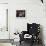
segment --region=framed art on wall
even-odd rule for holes
[[[16,17],[25,17],[25,10],[16,10]]]

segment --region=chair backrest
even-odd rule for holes
[[[40,31],[40,24],[33,23],[31,24],[27,23],[27,29],[28,33],[32,35],[33,33],[35,35],[39,33]]]

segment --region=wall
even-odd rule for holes
[[[0,3],[8,3],[8,0],[0,0]]]
[[[44,35],[43,33],[44,37],[44,42],[46,39],[45,35],[46,31],[46,19],[45,12],[45,8],[44,4],[42,4],[40,0],[11,0],[13,1],[9,2],[9,16],[10,14],[9,19],[9,30],[11,33],[10,34],[11,38],[15,38],[13,36],[14,32],[18,30],[20,32],[24,30],[27,30],[27,23],[34,23],[32,22],[36,23],[40,23],[42,25],[43,31]],[[24,18],[17,18],[16,15],[16,10],[20,10],[21,9],[26,10],[26,17]]]
[[[7,14],[8,4],[0,4],[0,39],[8,39],[9,37],[9,33],[10,32],[6,31],[7,25]]]
[[[6,21],[5,20],[6,19],[5,17],[6,17],[6,10],[8,8],[8,5],[7,4],[2,4],[2,3],[8,3],[8,0],[0,0],[0,27],[2,27],[7,24],[5,23]],[[0,39],[9,39],[9,32],[6,31],[0,31]],[[0,46],[12,46],[11,43],[0,43]],[[4,19],[4,21],[2,19]],[[1,15],[3,15],[1,16]],[[3,14],[2,14],[3,13]],[[2,17],[2,18],[1,17]],[[5,18],[5,19],[4,19]],[[2,24],[3,24],[3,25]],[[1,26],[2,25],[2,26]]]

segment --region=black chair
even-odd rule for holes
[[[20,36],[20,45],[22,41],[25,41],[24,36],[26,34],[32,35],[32,38],[28,41],[31,41],[32,46],[34,42],[40,43],[39,42],[39,38],[40,28],[40,24],[33,23],[31,24],[27,23],[27,31],[22,31],[22,34],[18,35]],[[26,38],[26,40],[27,40],[27,39]]]
[[[33,41],[37,41],[39,44],[39,38],[40,28],[40,24],[33,23],[31,24],[27,24],[27,30],[30,35],[32,35]]]

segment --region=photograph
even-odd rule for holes
[[[25,17],[25,10],[16,10],[16,17]]]

